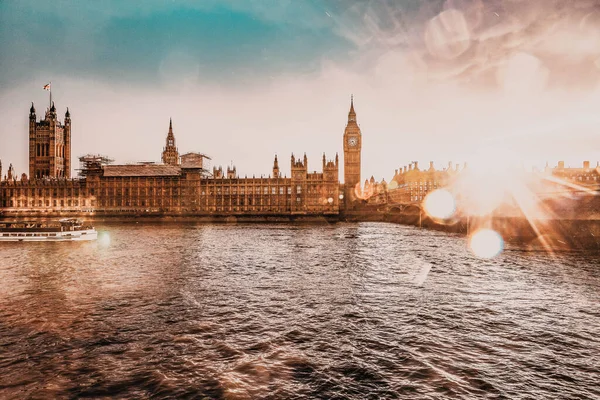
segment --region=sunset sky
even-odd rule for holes
[[[526,0],[368,1],[338,0],[142,1],[47,1],[0,0],[0,107],[4,121],[0,128],[0,156],[4,173],[11,162],[18,173],[27,172],[28,109],[34,101],[39,119],[48,105],[48,93],[41,88],[51,80],[53,97],[61,120],[68,105],[73,120],[72,159],[87,153],[105,154],[118,162],[159,161],[171,116],[179,153],[198,151],[211,155],[213,166],[235,164],[241,177],[271,173],[273,155],[278,154],[283,173],[289,174],[289,155],[308,153],[310,170],[320,170],[323,151],[330,159],[342,151],[342,136],[352,93],[363,136],[363,178],[390,179],[396,169],[416,160],[424,167],[432,160],[442,169],[448,161],[500,167],[507,164],[554,165],[560,160],[577,167],[583,160],[600,161],[600,2],[596,0],[545,1]]]

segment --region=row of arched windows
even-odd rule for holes
[[[49,156],[50,150],[49,152],[50,146],[49,144],[37,144],[36,147],[37,149],[36,154],[38,157],[41,156]]]
[[[50,144],[37,144],[36,147],[36,154],[38,157],[43,156],[49,156],[50,154]],[[64,145],[60,144],[58,145],[57,146],[57,150],[56,154],[60,157],[65,158],[65,150]]]

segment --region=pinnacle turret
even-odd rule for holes
[[[280,172],[279,168],[277,155],[275,155],[273,167],[273,177],[276,178],[280,177]]]

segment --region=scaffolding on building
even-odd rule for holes
[[[91,174],[97,173],[101,171],[103,166],[111,164],[114,160],[102,155],[87,154],[83,156],[79,157],[80,167],[81,168],[77,169],[79,177],[85,177]]]

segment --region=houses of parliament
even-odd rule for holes
[[[339,156],[327,160],[324,154],[320,164],[321,172],[310,172],[307,156],[297,157],[292,154],[290,160],[291,176],[282,176],[277,156],[273,159],[272,173],[267,177],[239,178],[235,167],[206,169],[208,156],[200,153],[179,154],[172,122],[170,121],[160,163],[145,163],[114,165],[107,157],[96,155],[80,156],[81,167],[78,178],[71,178],[71,117],[68,107],[61,123],[53,102],[39,121],[33,103],[29,111],[29,174],[16,174],[11,164],[4,174],[0,163],[0,202],[0,215],[6,216],[131,215],[214,215],[218,216],[255,215],[337,215],[355,201],[355,187],[359,186],[361,162],[361,135],[352,99],[343,137],[345,185],[339,182]]]

